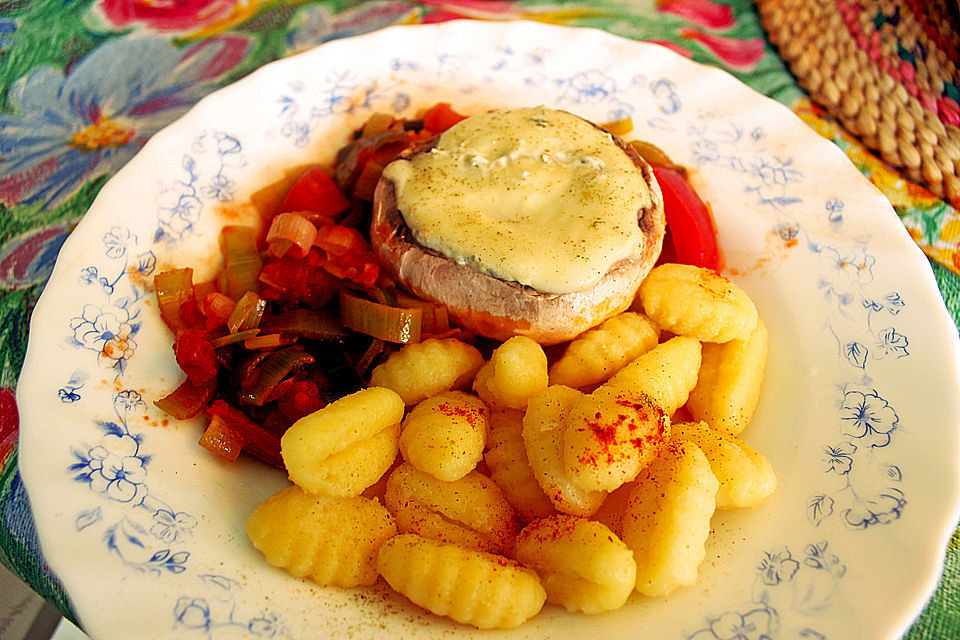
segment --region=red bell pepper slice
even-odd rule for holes
[[[660,262],[677,262],[716,270],[720,269],[720,255],[717,242],[716,231],[710,211],[681,173],[674,169],[658,165],[652,165],[653,171],[663,194],[667,230]]]
[[[333,180],[320,167],[309,167],[293,185],[279,207],[278,213],[308,211],[316,214],[321,218],[331,222],[335,220],[337,215],[347,209],[349,202],[339,189]]]

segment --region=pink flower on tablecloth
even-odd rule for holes
[[[156,31],[167,32],[180,32],[193,31],[228,18],[238,4],[238,0],[98,0],[91,10],[114,28],[126,28],[139,25]]]
[[[664,13],[669,13],[685,19],[690,22],[712,30],[721,30],[733,27],[735,23],[732,8],[726,5],[710,0],[668,0],[657,3],[657,10]]]
[[[694,28],[685,27],[680,29],[678,33],[681,38],[696,41],[712,53],[727,66],[738,71],[750,71],[757,65],[764,55],[766,46],[763,38],[738,38],[721,36],[714,34],[706,33]]]

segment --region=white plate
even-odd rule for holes
[[[939,575],[946,540],[958,520],[958,332],[945,311],[928,265],[885,200],[832,144],[818,137],[782,106],[760,96],[721,71],[696,65],[656,45],[637,43],[596,31],[517,23],[456,22],[442,25],[398,27],[339,42],[270,65],[212,96],[158,135],[108,183],[65,246],[33,317],[29,349],[18,391],[21,422],[20,462],[46,558],[64,584],[85,627],[94,638],[222,638],[229,637],[422,638],[449,635],[528,638],[789,639],[897,638],[923,606]],[[196,445],[200,423],[170,424],[151,402],[179,384],[180,376],[147,284],[164,265],[192,265],[209,272],[219,226],[247,215],[238,203],[289,166],[329,156],[373,109],[409,114],[442,98],[468,112],[490,107],[547,104],[602,122],[632,116],[635,136],[649,139],[692,168],[696,186],[713,207],[729,272],[754,298],[771,334],[771,354],[759,409],[744,437],[770,459],[780,478],[778,493],[757,509],[717,514],[698,584],[657,600],[634,596],[622,610],[594,617],[570,615],[550,606],[521,630],[483,635],[424,613],[382,589],[321,589],[268,566],[244,538],[243,521],[254,506],[286,483],[279,474],[249,462],[223,465]]]

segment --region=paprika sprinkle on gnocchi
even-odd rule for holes
[[[173,351],[185,379],[155,404],[176,419],[206,418],[198,444],[228,462],[245,453],[285,473],[291,485],[264,500],[246,519],[246,536],[267,562],[297,577],[339,589],[369,586],[382,577],[390,587],[426,611],[481,629],[517,627],[548,606],[593,615],[668,594],[696,581],[715,510],[757,507],[776,489],[775,469],[742,439],[759,401],[770,337],[748,292],[717,271],[719,258],[708,210],[667,155],[649,143],[627,142],[573,114],[540,107],[494,111],[468,118],[442,102],[408,119],[377,113],[354,132],[332,166],[301,165],[250,198],[264,218],[264,230],[226,225],[220,237],[223,268],[211,280],[196,282],[189,264],[157,274],[155,283],[159,314],[173,334]],[[665,232],[670,262],[656,263]],[[679,234],[682,229],[699,229],[695,238]]]

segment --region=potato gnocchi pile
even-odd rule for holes
[[[611,318],[573,340],[551,366],[541,346],[527,337],[514,337],[499,345],[486,363],[477,348],[455,339],[433,339],[403,347],[374,370],[370,386],[299,420],[282,436],[282,457],[293,484],[256,508],[245,524],[249,538],[271,564],[324,585],[347,587],[372,584],[380,577],[414,603],[434,613],[477,628],[511,628],[536,615],[547,601],[573,612],[598,613],[622,607],[634,591],[654,598],[695,582],[715,510],[756,506],[774,491],[777,479],[767,459],[737,437],[749,423],[758,399],[767,352],[767,334],[752,301],[737,285],[715,271],[667,263],[652,270],[639,291],[634,309]]]

